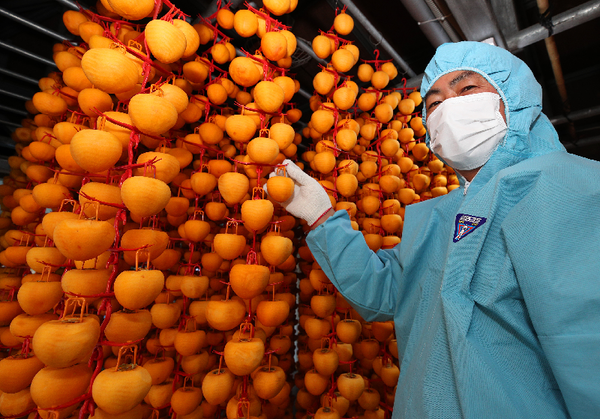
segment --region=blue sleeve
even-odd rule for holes
[[[380,250],[375,253],[368,247],[361,232],[352,229],[349,217],[346,211],[337,211],[332,217],[308,235],[306,241],[315,259],[330,280],[346,299],[366,321],[382,321],[393,320],[398,290],[398,282],[402,273],[399,257],[399,246],[386,250]]]
[[[503,224],[503,232],[512,264],[535,330],[572,418],[577,419],[598,418],[600,408],[600,189],[592,184],[592,177],[583,182],[577,181],[573,174],[564,172],[563,182],[539,179],[535,188],[513,210]]]

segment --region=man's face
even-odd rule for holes
[[[497,90],[481,75],[472,71],[459,70],[447,74],[439,78],[426,94],[425,99],[425,103],[428,119],[431,114],[445,99],[485,92],[490,92],[498,94]],[[506,123],[504,102],[500,100],[500,112]]]

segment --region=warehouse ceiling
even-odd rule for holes
[[[393,83],[401,86],[405,76],[409,86],[418,86],[419,78],[438,45],[443,42],[468,40],[493,42],[510,50],[526,62],[532,69],[544,91],[544,111],[554,123],[562,141],[570,152],[600,161],[600,24],[600,0],[551,0],[548,8],[541,0],[377,0],[300,0],[296,10],[279,18],[298,37],[310,43],[320,30],[328,31],[332,26],[336,8],[348,7],[348,13],[355,18],[355,30],[346,37],[359,47],[361,60],[393,59],[401,73]],[[38,58],[51,61],[53,44],[61,41],[14,19],[19,17],[71,40],[75,37],[67,32],[62,22],[62,14],[76,5],[70,0],[20,0],[1,4],[0,12],[0,173],[8,173],[7,158],[15,153],[11,134],[26,116],[25,101],[39,90],[35,81],[57,69]],[[308,122],[308,98],[312,92],[312,78],[320,69],[318,62],[300,47],[295,55],[295,66],[291,69],[303,90],[293,98],[304,112],[303,120]],[[199,15],[210,16],[216,9],[216,2],[211,0],[174,0],[175,5],[190,16],[192,22],[197,21]],[[232,30],[225,34],[231,36],[236,47],[251,51],[258,47],[258,38],[241,38]],[[556,45],[554,67],[549,56],[547,43]],[[79,3],[84,8],[95,10],[95,1],[84,0]],[[245,7],[238,0],[232,4],[232,11]],[[549,32],[548,27],[554,32],[553,42],[545,42]],[[249,4],[258,8],[263,0],[255,0]],[[548,11],[541,17],[538,2]]]

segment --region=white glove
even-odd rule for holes
[[[310,227],[315,223],[326,213],[332,208],[330,199],[324,188],[314,179],[307,174],[289,159],[285,159],[282,163],[286,165],[287,176],[294,180],[295,185],[293,194],[289,199],[281,204],[288,212],[297,217],[306,220]],[[268,177],[277,176],[283,174],[281,169],[276,168]],[[268,193],[266,185],[262,187]]]

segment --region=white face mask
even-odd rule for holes
[[[429,116],[426,123],[431,140],[430,144],[432,151],[452,167],[459,170],[469,170],[479,168],[487,162],[505,135],[507,127],[500,112],[500,97],[497,93],[486,92],[450,98],[443,101]]]

